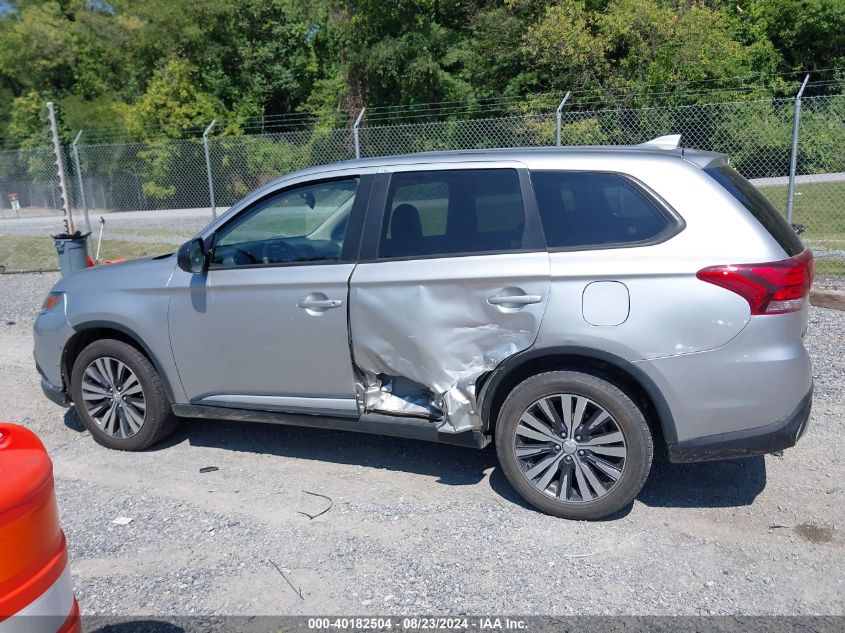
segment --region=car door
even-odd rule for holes
[[[350,287],[350,325],[354,360],[363,386],[362,400],[366,412],[429,418],[442,432],[457,432],[481,428],[481,421],[475,403],[476,381],[506,358],[534,344],[549,296],[550,265],[526,170],[521,163],[504,162],[455,165],[405,165],[382,169],[374,188],[366,222],[361,261],[352,275]]]
[[[373,175],[342,174],[327,179],[304,182],[277,190],[255,201],[215,230],[211,238],[208,272],[192,275],[177,268],[171,282],[169,325],[172,348],[181,381],[190,402],[197,404],[353,416],[358,415],[348,335],[347,306],[348,281],[357,257],[361,223]]]

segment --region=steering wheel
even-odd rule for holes
[[[289,262],[297,260],[297,251],[282,239],[268,241],[263,248],[261,262],[267,264]]]
[[[244,265],[260,263],[260,259],[252,253],[242,248],[234,247],[234,254],[232,258],[236,265]]]

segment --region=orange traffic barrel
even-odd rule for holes
[[[60,527],[52,471],[52,464],[41,441],[29,430],[17,425],[0,423],[0,633],[68,633],[81,631],[79,609],[72,589],[65,536]]]

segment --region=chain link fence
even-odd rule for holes
[[[140,143],[85,143],[84,133],[77,146],[79,170],[69,147],[66,152],[69,193],[77,228],[93,230],[93,251],[103,230],[101,259],[126,258],[168,252],[253,189],[291,170],[353,158],[358,147],[361,157],[453,149],[546,146],[554,145],[559,130],[554,111],[456,120],[428,120],[368,125],[366,119],[356,128],[320,128],[240,136],[212,136],[207,139],[209,162],[205,158],[204,138]],[[795,100],[787,98],[687,106],[562,111],[559,134],[563,145],[637,144],[665,134],[682,134],[683,146],[728,153],[734,166],[763,192],[782,213],[786,214]],[[802,98],[796,169],[796,182],[792,222],[805,226],[804,242],[816,252],[819,273],[845,275],[845,95]],[[57,262],[49,234],[62,231],[62,206],[52,151],[47,146],[28,149],[0,150],[0,264],[6,272],[55,269]],[[212,198],[207,177],[210,170],[214,193]]]
[[[527,115],[469,120],[427,122],[363,127],[360,132],[362,156],[377,156],[418,152],[462,149],[508,147],[526,147],[555,145],[555,115],[531,114]]]

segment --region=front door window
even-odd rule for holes
[[[347,178],[294,187],[275,194],[257,204],[218,231],[210,267],[229,267],[285,264],[303,262],[331,262],[340,260],[346,231],[358,184],[358,178]]]

